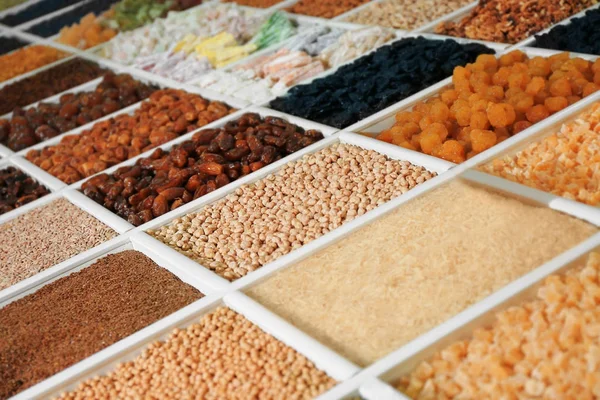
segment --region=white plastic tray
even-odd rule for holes
[[[357,24],[342,21],[322,19],[303,15],[287,13],[290,18],[295,19],[299,24],[312,25],[318,25],[347,31],[365,28],[365,26]],[[391,43],[405,36],[408,32],[400,30],[393,30],[395,33],[395,38],[383,44],[368,51],[362,55],[351,59],[337,66],[327,69],[313,77],[288,87],[286,92],[279,95],[282,96],[295,86],[307,84],[317,79],[324,77],[333,73],[343,66],[351,63],[357,59],[374,51],[380,47]],[[273,54],[285,47],[297,37],[294,36],[276,45],[255,53],[237,62],[231,64],[219,70],[226,72],[231,72],[238,66],[251,62],[256,59],[265,55]],[[261,105],[266,108],[271,101],[278,97],[274,95],[265,101],[251,102],[256,105]],[[195,86],[202,77],[187,82]],[[234,92],[231,96],[237,98]]]

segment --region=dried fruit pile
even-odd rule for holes
[[[94,91],[71,93],[62,95],[58,103],[41,103],[37,106],[25,110],[19,107],[14,108],[11,119],[0,119],[0,142],[16,152],[81,126],[133,104],[146,98],[158,88],[154,86],[145,84],[134,79],[128,74],[116,75],[112,73],[108,73]]]
[[[571,19],[568,24],[554,27],[550,32],[540,35],[536,35],[536,40],[534,46],[542,48],[590,54],[600,55],[600,31],[597,26],[600,26],[600,9],[595,9],[586,12],[584,17]]]
[[[12,166],[0,170],[0,215],[13,210],[44,196],[49,193],[48,189],[20,170]]]
[[[193,392],[198,398],[215,399],[256,399],[260,398],[303,399],[312,399],[334,386],[336,382],[305,357],[267,333],[241,315],[225,307],[220,307],[185,329],[174,329],[165,341],[158,341],[143,349],[142,354],[132,361],[120,364],[106,375],[93,378],[82,383],[73,391],[62,394],[59,399],[84,400],[98,392],[106,396],[110,393],[114,398],[134,397],[138,398],[183,399]]]
[[[149,232],[160,240],[203,264],[228,280],[235,280],[304,245],[432,178],[434,174],[421,167],[416,166],[404,161],[392,160],[377,152],[339,143],[307,156],[296,162],[291,163],[275,175],[270,176],[252,185],[243,186],[226,198],[195,213],[178,218],[168,225]]]
[[[101,174],[85,182],[82,186],[83,193],[105,207],[137,226],[215,190],[233,181],[318,141],[323,137],[320,131],[306,130],[275,117],[262,118],[257,114],[248,113],[234,121],[227,122],[223,128],[200,130],[189,140],[175,146],[167,153],[158,148],[150,157],[138,160],[134,166],[121,167],[113,175]]]
[[[547,0],[480,0],[476,8],[459,22],[446,22],[439,25],[436,29],[436,33],[454,36],[504,43],[516,43],[593,5],[598,3],[598,0],[563,0],[559,1]]]
[[[26,158],[67,184],[71,184],[108,168],[223,117],[234,111],[224,103],[207,100],[200,96],[176,89],[165,89],[156,91],[131,114],[120,114],[113,118],[96,123],[91,129],[76,134],[64,136],[58,144],[38,150],[31,150],[27,153]]]
[[[600,161],[597,156],[600,148],[600,103],[596,103],[591,109],[578,116],[575,120],[562,126],[559,132],[553,133],[539,142],[533,143],[518,153],[497,159],[481,167],[483,171],[541,190],[596,206],[600,203],[600,177],[597,172],[600,168]]]
[[[106,71],[94,63],[83,59],[76,58],[61,63],[31,76],[6,85],[0,88],[0,115],[10,112],[16,107],[23,107],[77,86],[92,80],[102,75]]]
[[[294,87],[287,94],[272,101],[269,107],[291,114],[338,128],[344,128],[381,110],[451,75],[454,67],[472,62],[482,53],[493,53],[494,51],[480,44],[470,44],[462,45],[452,40],[430,40],[420,37],[399,40],[338,69],[334,74],[313,81],[309,84]]]
[[[0,56],[0,83],[10,79],[52,63],[66,57],[66,53],[50,47],[41,45],[31,45],[19,49],[7,54]]]
[[[557,54],[548,58],[538,57],[530,58],[520,51],[516,50],[497,58],[490,55],[480,55],[475,63],[455,68],[452,80],[453,86],[442,91],[441,95],[429,99],[414,106],[412,111],[402,111],[397,114],[394,126],[380,133],[378,139],[458,163],[482,152],[600,89],[600,59],[593,63],[579,58],[570,59],[568,53]]]
[[[598,302],[600,267],[600,253],[589,254],[585,265],[568,270],[565,275],[552,275],[545,280],[534,299],[498,312],[492,326],[475,330],[470,339],[458,341],[437,352],[430,360],[420,363],[411,374],[402,378],[397,384],[399,389],[415,400],[457,398],[481,399],[485,398],[598,399],[598,372],[600,368],[600,355],[598,347],[598,331],[600,324],[600,315],[597,311]]]
[[[283,94],[291,87],[301,82],[309,79],[328,69],[337,66],[363,54],[372,49],[380,46],[395,37],[394,32],[388,29],[377,27],[371,27],[353,30],[345,32],[341,29],[322,27],[304,30],[287,44],[272,54],[267,54],[236,66],[233,70],[227,71],[219,70],[208,74],[200,78],[196,84],[203,87],[257,104],[262,104],[275,97]]]

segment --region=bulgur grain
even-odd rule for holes
[[[92,216],[88,214],[65,199],[61,198],[41,207],[37,208],[0,225],[0,290],[4,289],[17,283],[78,254],[94,247],[116,236],[116,232]]]

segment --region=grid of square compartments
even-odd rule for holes
[[[124,378],[141,382],[135,374],[149,369],[167,351],[190,352],[181,341],[192,340],[215,358],[231,360],[211,344],[215,339],[252,359],[254,375],[230,365],[248,384],[245,390],[271,398],[281,394],[320,398],[406,399],[429,395],[458,395],[474,378],[468,374],[444,380],[437,377],[441,357],[455,357],[450,364],[461,372],[478,363],[469,348],[498,333],[513,310],[558,306],[548,293],[560,286],[568,297],[576,285],[585,286],[569,319],[552,323],[577,325],[582,333],[559,338],[577,348],[574,359],[594,356],[586,341],[594,329],[577,320],[598,280],[593,277],[600,240],[595,178],[600,95],[582,82],[563,93],[548,82],[546,97],[531,97],[551,112],[521,129],[498,125],[491,116],[480,130],[495,133],[495,141],[476,152],[477,144],[466,144],[465,159],[457,163],[417,139],[412,148],[381,136],[408,122],[405,116],[431,112],[429,124],[416,120],[421,138],[428,135],[428,125],[447,123],[441,145],[453,140],[453,92],[460,92],[459,72],[402,96],[390,106],[383,104],[340,129],[272,109],[271,101],[291,89],[257,101],[230,88],[222,93],[202,87],[200,75],[184,83],[160,72],[106,56],[122,36],[80,49],[59,42],[61,26],[73,24],[90,12],[103,13],[115,2],[66,2],[48,12],[43,1],[34,0],[0,12],[0,61],[30,47],[40,50],[35,64],[0,83],[8,101],[3,112],[0,151],[2,207],[0,235],[6,235],[0,292],[0,320],[14,321],[20,310],[32,310],[55,293],[83,290],[87,278],[100,304],[109,288],[114,309],[123,306],[123,315],[148,314],[136,326],[123,326],[116,316],[89,316],[89,324],[113,323],[119,330],[101,344],[85,347],[52,371],[33,372],[23,388],[11,387],[10,375],[0,397],[51,398],[67,391],[85,397],[89,390],[116,390]],[[449,39],[461,46],[485,45],[498,61],[477,61],[493,83],[498,69],[532,59],[552,59],[542,78],[554,82],[563,78],[553,72],[577,64],[585,84],[600,85],[598,55],[545,50],[531,33],[521,40],[504,43],[454,37]],[[222,77],[291,50],[307,32],[336,33],[348,40],[371,28],[355,23],[356,15],[385,1],[341,3],[352,8],[332,19],[281,13],[297,29],[288,37],[212,71]],[[338,80],[361,60],[380,57],[379,47],[389,43],[447,39],[437,27],[473,17],[478,5],[456,2],[456,8],[405,30],[389,30],[387,38],[291,86]],[[263,8],[206,3],[182,12],[203,17],[211,8],[230,7],[264,22],[280,9],[301,11],[311,2],[290,0],[278,3],[252,2]],[[162,308],[150,307],[147,296],[119,294],[132,278],[149,288],[170,284],[179,295],[166,295]],[[558,390],[546,381],[561,378],[551,374],[530,376],[513,390],[540,395]],[[227,377],[192,386],[181,383],[177,390],[239,390],[240,381]],[[596,5],[534,33],[544,34],[557,27],[580,26],[572,20],[597,12]],[[59,300],[51,323],[82,323]],[[131,274],[117,268],[114,275],[103,275],[100,267],[110,270],[110,260],[132,256]],[[177,360],[181,368],[189,362],[205,372],[214,367],[198,355]],[[288,361],[273,364],[274,375],[261,369],[266,357],[278,361],[285,352]],[[234,341],[260,337],[261,347],[239,348]],[[554,110],[544,99],[577,96]],[[451,113],[438,123],[436,116],[438,97]],[[594,397],[596,388],[572,382],[573,389]],[[528,120],[527,112],[518,111],[510,123]],[[80,299],[82,308],[98,312],[98,306]],[[508,374],[514,370],[506,367],[483,374]],[[203,342],[202,330],[219,332]],[[536,347],[542,339],[535,336],[528,345]],[[137,31],[163,23],[160,18]],[[173,379],[168,367],[162,379]],[[72,167],[78,174],[64,175]],[[131,136],[118,138],[126,129]]]

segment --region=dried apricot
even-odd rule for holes
[[[495,133],[489,130],[473,129],[470,134],[471,142],[473,151],[479,153],[484,151],[490,148],[495,144],[497,139]]]
[[[487,112],[487,116],[492,126],[497,127],[506,127],[514,123],[516,118],[516,114],[514,108],[510,104],[502,103],[500,104],[493,104],[488,107]]]

